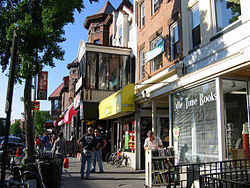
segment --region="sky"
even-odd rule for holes
[[[83,26],[86,17],[94,14],[103,6],[104,6],[107,0],[99,0],[99,2],[92,2],[92,5],[88,0],[84,0],[85,7],[80,14],[76,11],[74,15],[75,19],[74,24],[69,24],[65,26],[65,33],[64,37],[66,38],[66,42],[60,43],[65,52],[64,61],[54,60],[55,64],[55,68],[45,67],[43,71],[48,71],[48,92],[47,96],[50,96],[53,92],[62,82],[62,78],[69,75],[69,70],[67,69],[67,65],[75,60],[77,56],[80,40],[87,42],[88,35],[87,34],[88,32]],[[24,85],[24,81],[22,85],[15,85],[14,88],[13,94],[12,107],[11,120],[23,118],[21,114],[24,110],[23,104],[20,100],[21,97],[23,97]],[[2,73],[0,70],[0,106],[1,104],[0,111],[0,118],[6,118],[5,108],[7,89],[8,81],[8,77],[4,76],[7,72]],[[51,106],[50,105],[50,101],[46,100],[42,101],[41,99],[40,104],[40,110],[44,111],[45,110],[50,110]],[[108,0],[115,8],[119,8],[118,7],[122,0]]]

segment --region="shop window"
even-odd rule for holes
[[[143,48],[140,52],[140,80],[142,80],[145,76],[145,49]]]
[[[111,55],[110,62],[110,67],[109,84],[109,90],[116,91],[120,89],[119,80],[119,68],[120,70],[119,63],[119,55]]]
[[[103,90],[108,90],[109,82],[109,54],[105,54],[101,53],[99,55],[99,69],[98,80],[99,78],[98,85],[99,83],[98,89]]]
[[[127,120],[122,123],[123,128],[122,133],[122,148],[124,151],[133,152],[135,151],[135,121],[131,120]]]
[[[179,55],[179,46],[178,44],[179,40],[178,23],[176,22],[174,23],[170,26],[171,46],[171,61],[172,61],[178,57]]]
[[[140,23],[141,29],[145,24],[145,2],[143,2],[140,7],[140,18],[141,18],[140,20],[141,22],[140,21],[141,25]]]
[[[86,87],[90,89],[97,89],[96,86],[96,82],[97,80],[96,78],[97,74],[96,76],[97,60],[97,53],[92,52],[88,52],[87,59],[87,63],[86,80]]]
[[[163,67],[163,63],[162,54],[161,52],[159,55],[154,58],[151,62],[151,73],[152,73],[159,69]],[[162,36],[160,36],[158,37],[152,41],[150,45],[151,49],[152,50],[157,47],[161,44],[163,40]]]
[[[120,26],[119,31],[119,44],[122,45],[123,36],[122,35],[122,26]]]
[[[129,75],[130,67],[130,63],[129,59],[130,60],[128,56],[120,56],[120,74],[121,88],[125,87],[129,82]]]
[[[199,6],[198,4],[196,5],[191,9],[190,10],[191,24],[190,22],[191,26],[191,47],[193,48],[197,47],[200,43],[201,42],[200,35],[200,19]]]
[[[177,93],[172,96],[173,101],[172,106],[173,131],[173,135],[175,154],[176,159],[178,164],[183,164],[201,162],[205,162],[218,161],[219,157],[218,148],[218,141],[216,104],[215,81],[213,81],[187,90],[181,91]]]
[[[214,0],[215,9],[216,23],[216,28],[217,32],[221,30],[239,19],[240,14],[241,16],[240,1],[218,0]]]

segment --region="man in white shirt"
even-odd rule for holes
[[[156,150],[163,147],[163,145],[161,139],[157,137],[155,137],[154,133],[152,131],[148,131],[147,136],[149,137],[145,139],[144,147],[145,151],[147,149]]]

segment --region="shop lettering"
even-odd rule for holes
[[[198,101],[197,99],[191,99],[187,98],[185,99],[186,103],[186,109],[190,108],[188,107],[196,106]]]
[[[216,96],[213,92],[209,93],[211,94],[205,95],[202,93],[199,94],[199,100],[195,98],[193,99],[189,98],[185,98],[184,102],[178,101],[176,102],[175,107],[175,108],[177,111],[184,108],[185,105],[185,109],[188,109],[199,104],[199,106],[203,106],[208,103],[216,101]]]
[[[207,103],[212,102],[216,100],[216,95],[211,92],[209,95],[205,96],[203,95],[205,94],[200,94],[200,106],[202,106]]]

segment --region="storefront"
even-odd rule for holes
[[[212,80],[177,92],[171,95],[172,104],[171,109],[173,140],[173,144],[175,152],[175,156],[176,164],[195,163],[200,162],[221,161],[219,160],[245,158],[244,153],[249,152],[243,149],[242,135],[243,125],[248,123],[248,101],[247,89],[248,81],[229,80],[229,79],[216,78]]]
[[[112,140],[111,141],[111,145],[116,145],[117,147],[122,149],[131,160],[131,166],[135,169],[136,161],[135,155],[136,145],[136,127],[134,111],[135,113],[134,90],[134,84],[129,84],[125,86],[125,87],[101,101],[99,105],[99,120],[107,120],[111,123],[112,131],[111,136]]]

